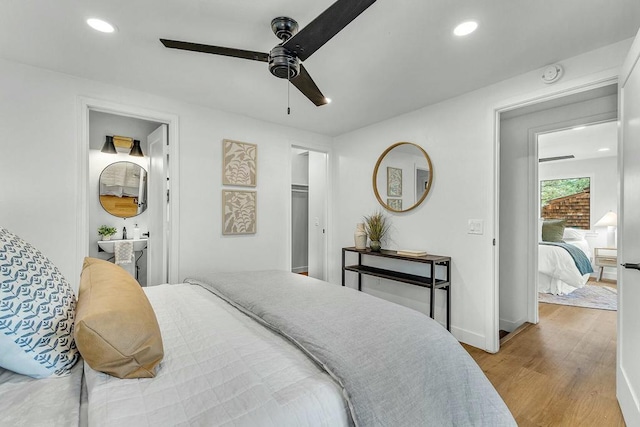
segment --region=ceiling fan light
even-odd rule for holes
[[[105,33],[111,33],[115,32],[115,26],[103,20],[95,18],[90,18],[85,22],[92,28],[97,31]]]
[[[133,140],[133,145],[129,154],[129,155],[139,157],[144,157],[144,155],[141,149],[139,140]]]
[[[330,104],[332,102],[331,98],[325,97],[325,100],[327,104]]]
[[[470,34],[476,30],[478,26],[478,23],[474,21],[465,21],[456,26],[453,32],[457,36],[465,36]]]
[[[107,134],[105,142],[101,150],[101,152],[111,154],[117,154],[117,152],[113,141],[113,137],[108,135]]]

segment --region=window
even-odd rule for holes
[[[566,227],[571,227],[585,229],[590,229],[590,177],[581,177],[579,178],[545,180],[540,182],[540,195],[541,217],[545,219],[566,219]]]

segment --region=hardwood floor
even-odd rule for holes
[[[537,426],[625,426],[616,397],[615,379],[616,373],[616,312],[551,304],[539,303],[540,323],[527,328],[504,344],[498,354],[490,354],[470,346],[463,345],[480,366],[505,401],[520,427]]]

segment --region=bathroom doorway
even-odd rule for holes
[[[126,270],[144,287],[157,280],[152,273],[152,282],[147,279],[150,272],[155,274],[156,266],[149,272],[148,265],[148,253],[155,244],[156,236],[149,237],[149,229],[161,222],[154,194],[149,194],[149,184],[153,184],[150,172],[150,148],[146,137],[166,124],[104,112],[89,110],[89,231],[89,256],[119,263]],[[111,249],[115,244],[104,249],[98,245],[98,241],[104,239],[96,231],[102,226],[116,228],[116,233],[109,238],[116,242],[123,240],[147,240],[146,245],[136,244],[130,257],[119,252],[120,259]],[[112,142],[115,152],[106,147],[108,139]],[[140,150],[132,153],[134,141]],[[135,209],[128,209],[130,204]]]
[[[179,137],[178,117],[174,115],[90,98],[80,97],[79,157],[87,160],[80,163],[78,174],[79,197],[78,202],[78,227],[85,232],[80,233],[77,247],[80,257],[89,256],[107,259],[114,257],[115,248],[99,251],[97,230],[102,224],[116,229],[115,239],[122,239],[126,227],[127,240],[146,240],[145,249],[140,249],[140,242],[134,244],[133,250],[137,268],[130,266],[130,272],[141,284],[149,286],[164,283],[175,283],[178,279],[178,250],[179,198],[176,190],[178,186],[179,166],[177,145]],[[123,189],[123,193],[133,196],[140,209],[140,214],[115,216],[105,211],[100,202],[100,175],[106,166],[118,162],[143,170],[147,181],[140,184],[140,196],[147,195],[146,201],[131,194],[132,188]],[[154,150],[149,146],[157,129],[163,129],[162,155],[153,163],[150,156]],[[114,139],[114,153],[103,152],[107,135]],[[153,187],[153,179],[162,191],[162,198],[148,193]],[[154,204],[158,205],[155,212],[162,212],[164,218],[155,218],[154,210],[150,209]],[[156,179],[158,172],[153,171],[157,164],[160,168],[162,179]],[[151,232],[154,225],[160,225],[160,232]],[[149,257],[151,250],[156,256],[156,261]],[[151,249],[158,243],[161,249]],[[145,202],[148,208],[142,212]],[[136,143],[139,148],[133,149]]]

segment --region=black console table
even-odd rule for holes
[[[423,287],[430,288],[430,317],[434,319],[435,297],[435,289],[442,289],[446,291],[447,305],[447,330],[450,330],[450,277],[451,273],[450,266],[451,258],[446,256],[431,255],[421,256],[410,256],[398,255],[396,251],[386,250],[375,252],[368,249],[361,250],[354,247],[346,247],[342,249],[342,286],[345,286],[345,272],[350,271],[358,274],[358,290],[361,291],[362,277],[363,274],[406,283]],[[426,264],[428,274],[424,276],[411,274],[364,265],[362,263],[363,256],[370,256],[386,258]],[[358,253],[358,263],[355,265],[346,265],[346,252]],[[435,274],[435,265],[446,266],[446,279],[436,279]]]

